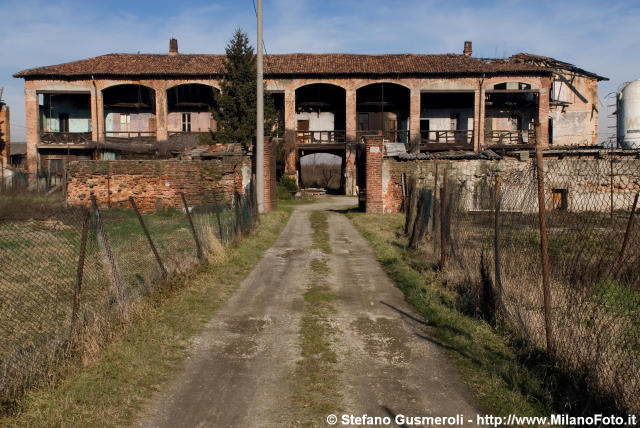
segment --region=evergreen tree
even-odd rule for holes
[[[257,89],[256,76],[256,58],[253,48],[250,44],[247,35],[238,28],[226,48],[226,57],[221,78],[221,90],[215,94],[216,107],[210,110],[217,123],[217,131],[214,136],[214,141],[222,143],[234,143],[251,144],[256,136],[256,93]],[[273,97],[265,92],[264,103],[264,122],[265,136],[271,136],[277,121]]]

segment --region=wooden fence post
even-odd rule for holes
[[[220,210],[220,205],[222,202],[222,198],[219,198],[214,189],[213,195],[214,193],[215,211],[216,217],[218,225],[220,242],[224,242],[223,230],[221,221]]]
[[[555,351],[552,328],[551,300],[550,285],[550,266],[548,252],[548,243],[546,213],[545,198],[544,179],[543,156],[541,145],[539,141],[536,146],[536,155],[538,202],[540,237],[540,248],[542,268],[542,277],[546,339],[548,357],[552,359],[554,355]]]
[[[494,192],[494,275],[495,275],[494,279],[498,292],[499,301],[502,301],[502,289],[500,263],[500,248],[499,243],[500,221],[501,199],[501,180],[500,175],[496,173],[495,177]]]
[[[628,243],[629,236],[631,231],[634,217],[640,195],[640,192],[637,192],[635,196],[630,215],[629,216],[622,245],[619,254],[617,262],[617,270],[619,270],[622,264]]]
[[[445,222],[447,218],[447,173],[446,168],[443,172],[443,176],[442,187],[440,193],[440,268],[444,269],[446,261],[446,239]]]
[[[70,332],[70,338],[72,339],[76,334],[78,326],[78,317],[80,302],[80,295],[82,286],[84,265],[88,232],[90,220],[90,213],[88,209],[83,209],[84,213],[83,218],[83,224],[80,245],[76,281],[73,299]]]
[[[131,205],[133,209],[136,214],[140,224],[146,237],[150,247],[161,270],[163,279],[166,279],[168,275],[167,271],[154,244],[150,234],[146,226],[135,202],[133,196],[130,196],[129,199]]]
[[[100,213],[95,195],[92,193],[91,198],[92,205],[96,216],[96,222],[105,250],[111,269],[112,277],[117,293],[118,298],[121,303],[124,299],[124,292],[119,272],[111,249],[110,244],[103,225]]]
[[[197,255],[198,259],[203,260],[203,254],[200,242],[196,232],[189,208],[184,193],[180,192],[181,197],[185,211],[187,217],[191,228],[196,246]]]

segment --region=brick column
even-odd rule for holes
[[[356,181],[357,177],[356,164],[356,149],[354,145],[347,145],[345,152],[345,195],[351,196],[356,195]]]
[[[356,89],[347,89],[346,92],[345,106],[346,110],[345,113],[346,139],[351,142],[356,141],[357,135],[357,122],[356,99]]]
[[[481,90],[479,89],[474,91],[474,110],[473,131],[474,151],[478,152],[480,148],[480,122],[482,122],[481,117]]]
[[[168,138],[168,130],[167,126],[168,120],[167,101],[166,88],[162,85],[159,84],[154,86],[156,104],[155,108],[156,120],[156,137],[157,141],[166,141]]]
[[[537,128],[537,133],[536,137],[537,141],[541,143],[543,147],[548,147],[548,143],[549,131],[548,127],[550,106],[549,105],[549,100],[550,80],[548,86],[544,86],[540,89],[539,96],[538,119],[539,125]]]
[[[90,103],[91,114],[92,134],[92,141],[104,141],[104,110],[102,92],[96,88],[93,88],[91,92]]]
[[[38,155],[37,146],[39,143],[39,121],[39,98],[36,90],[25,88],[25,102],[26,136],[26,154],[27,170],[32,174],[36,174],[38,167]],[[35,175],[32,175],[29,180],[35,180]]]
[[[295,89],[286,89],[284,97],[284,109],[285,143],[288,150],[285,160],[285,174],[297,178],[296,161],[296,133],[295,110]]]
[[[479,90],[479,114],[478,121],[479,119],[478,134],[478,142],[474,144],[475,147],[477,144],[478,150],[485,142],[485,120],[486,116],[485,99],[486,97],[484,87]]]
[[[0,131],[2,134],[0,137],[0,147],[3,143],[2,151],[0,153],[0,157],[4,159],[4,165],[10,164],[10,143],[11,139],[10,134],[10,113],[9,106],[0,104]]]
[[[366,137],[365,145],[366,153],[366,213],[383,213],[383,208],[382,170],[383,148],[382,136]]]
[[[419,147],[421,139],[420,131],[421,101],[421,90],[413,88],[415,89],[411,89],[410,96],[410,128],[409,126],[410,134],[410,141],[414,147]]]
[[[271,197],[272,181],[276,177],[272,177],[271,158],[271,149],[272,143],[270,139],[265,139],[264,144],[264,191],[263,199],[264,209],[264,213],[267,213],[271,211]]]

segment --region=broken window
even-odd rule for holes
[[[552,209],[557,210],[568,210],[568,189],[552,189]]]
[[[69,114],[67,113],[60,113],[59,116],[59,132],[69,132]]]

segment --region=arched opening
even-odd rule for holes
[[[300,187],[303,189],[323,189],[330,194],[343,194],[343,173],[344,163],[343,156],[336,153],[328,152],[310,152],[301,156],[299,161],[300,163]]]
[[[359,88],[356,92],[357,131],[358,139],[363,135],[377,134],[381,132],[385,141],[409,143],[410,89],[397,84],[383,82],[372,84]]]
[[[103,95],[105,136],[109,138],[154,138],[156,134],[156,125],[155,92],[152,88],[136,84],[122,84],[107,88],[102,91]]]
[[[426,150],[441,150],[462,149],[473,150],[474,108],[475,95],[473,91],[426,91],[421,93],[420,118],[421,146]]]
[[[345,143],[346,123],[345,115],[346,91],[341,87],[329,84],[318,83],[306,85],[295,90],[295,103],[296,137],[297,143],[309,143],[313,144],[332,143]]]
[[[496,147],[514,145],[525,145],[534,144],[536,139],[535,125],[540,120],[538,116],[539,106],[539,91],[533,89],[529,83],[512,81],[494,84],[492,88],[485,91],[485,114],[484,133],[485,147]]]
[[[167,90],[167,107],[168,111],[167,122],[167,128],[169,137],[179,134],[214,132],[218,129],[215,119],[212,117],[210,109],[216,108],[215,95],[219,90],[212,86],[192,83],[194,84],[183,84],[172,87]]]

